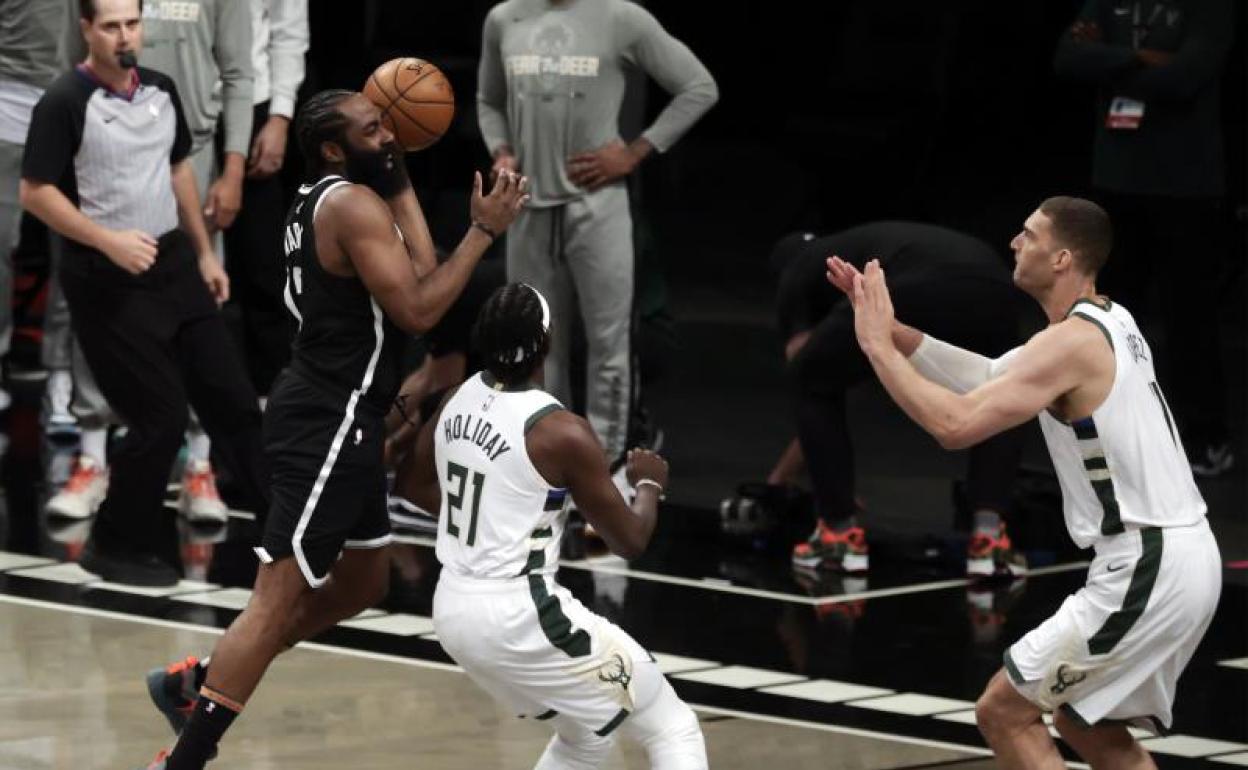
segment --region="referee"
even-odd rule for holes
[[[21,205],[68,240],[60,274],[77,337],[104,396],[130,430],[113,456],[111,484],[79,563],[82,567],[112,582],[158,586],[176,584],[179,573],[159,558],[164,489],[186,425],[188,397],[255,510],[265,511],[258,402],[230,340],[217,306],[229,296],[228,280],[211,250],[188,157],[190,138],[175,87],[166,75],[135,66],[143,40],[140,0],[80,0],[81,25],[88,49],[87,60],[54,82],[34,108],[22,166]]]

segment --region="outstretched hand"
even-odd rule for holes
[[[893,346],[892,334],[894,319],[894,310],[883,270],[878,259],[872,259],[866,266],[865,273],[854,275],[852,300],[855,311],[855,330],[861,349],[869,356],[884,351]]]
[[[853,303],[854,295],[854,281],[861,273],[851,264],[834,255],[826,260],[827,268],[826,277],[829,282],[844,293]]]

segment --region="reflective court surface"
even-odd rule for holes
[[[864,451],[863,488],[883,523],[872,530],[872,570],[864,576],[802,574],[790,570],[787,549],[806,524],[798,521],[771,539],[735,543],[720,536],[714,506],[673,494],[645,557],[628,564],[578,536],[569,542],[560,579],[583,603],[620,624],[655,655],[679,694],[700,714],[713,768],[891,768],[994,766],[973,723],[973,703],[1009,644],[1050,615],[1083,582],[1087,555],[1033,527],[1028,552],[1034,570],[1026,579],[982,582],[964,578],[965,535],[948,526],[948,479],[958,471],[939,467],[869,392],[859,402],[907,461],[904,478],[892,456]],[[64,475],[74,447],[45,441],[31,412],[33,394],[18,394],[4,466],[3,550],[0,554],[0,768],[133,768],[173,741],[167,724],[150,704],[142,678],[148,670],[190,655],[202,656],[247,601],[256,563],[249,546],[256,525],[249,514],[235,511],[226,527],[191,527],[169,505],[170,558],[182,562],[187,579],[172,589],[151,590],[105,584],[74,565],[90,522],[50,518],[40,511],[49,491]],[[544,726],[513,718],[475,687],[441,650],[429,618],[438,569],[430,535],[398,522],[390,597],[381,605],[280,657],[222,746],[219,767],[530,768],[550,736]],[[1224,556],[1224,587],[1218,615],[1179,685],[1173,736],[1145,740],[1161,768],[1221,768],[1248,765],[1248,573],[1241,475],[1202,483]],[[646,767],[638,750],[621,745],[609,767]],[[1042,512],[1060,527],[1060,512]]]

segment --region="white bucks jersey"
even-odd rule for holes
[[[537,388],[510,391],[494,384],[489,374],[482,371],[465,382],[443,408],[435,432],[435,456],[442,494],[436,552],[443,569],[461,576],[480,578],[513,578],[521,575],[555,573],[565,518],[566,489],[551,487],[540,475],[527,454],[525,438],[529,428],[541,417],[563,407],[554,397]]]
[[[1115,378],[1107,398],[1089,417],[1067,424],[1042,411],[1039,419],[1062,488],[1066,525],[1075,543],[1084,549],[1103,537],[1122,533],[1127,526],[1175,527],[1191,525],[1201,520],[1207,508],[1196,486],[1173,419],[1155,376],[1152,353],[1131,315],[1122,307],[1107,301],[1104,308],[1086,299],[1077,302],[1068,315],[1077,315],[1097,325],[1109,340],[1116,362]]]

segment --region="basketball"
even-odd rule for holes
[[[418,58],[406,57],[393,59],[379,66],[368,79],[363,90],[364,95],[382,110],[382,122],[395,136],[398,143],[407,151],[421,150],[434,144],[447,130],[454,116],[455,106],[452,86],[444,74],[436,65]]]

